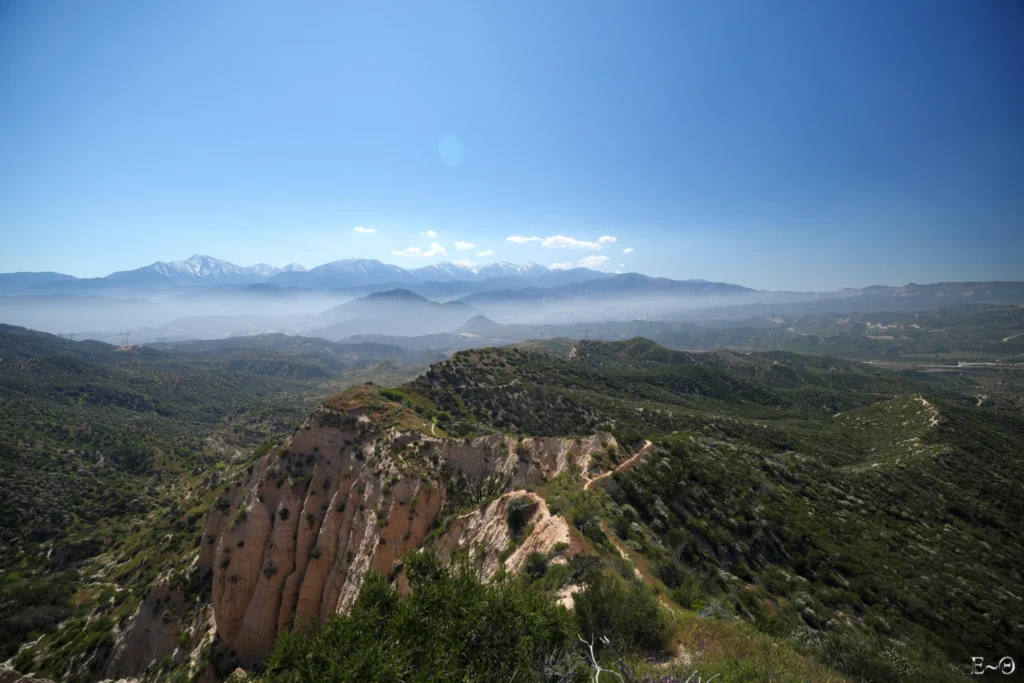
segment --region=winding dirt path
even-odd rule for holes
[[[589,490],[593,484],[612,475],[616,472],[629,468],[636,464],[652,448],[653,444],[649,440],[645,440],[645,444],[638,452],[615,468],[586,481],[584,485],[584,490]]]

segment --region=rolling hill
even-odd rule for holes
[[[385,334],[390,333],[405,336],[443,332],[462,324],[477,313],[472,307],[461,302],[437,303],[403,288],[370,294],[329,309],[316,318],[316,322],[324,326],[313,328],[312,335],[335,339],[365,333]]]
[[[417,558],[445,558],[428,575],[460,577],[458,595],[505,589],[580,635],[610,634],[628,662],[646,672],[739,676],[739,680],[956,680],[965,657],[1012,652],[1019,623],[1024,419],[963,394],[857,362],[782,352],[676,351],[641,338],[610,342],[556,338],[460,352],[402,383],[411,366],[372,365],[372,354],[401,358],[398,350],[282,336],[123,349],[3,328],[0,362],[8,417],[4,422],[5,568],[20,567],[0,601],[33,618],[2,621],[7,644],[38,638],[13,661],[19,669],[86,682],[101,676],[226,676],[240,665],[273,677],[312,667],[371,650],[340,648],[329,633],[371,633],[392,652],[397,635],[357,621],[393,579],[410,600],[426,599]],[[296,430],[283,424],[329,387],[317,367],[351,387],[316,407]],[[322,613],[325,631],[289,633],[293,619]],[[417,628],[444,633],[437,608]],[[382,370],[396,388],[363,382]],[[601,605],[616,606],[594,623],[588,615]],[[46,468],[48,478],[29,477],[25,467]],[[573,614],[551,610],[556,603],[575,605]],[[566,662],[584,656],[586,650],[568,649]],[[636,609],[639,621],[616,621]],[[477,317],[476,330],[494,326]]]

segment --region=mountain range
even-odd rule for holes
[[[308,269],[298,264],[242,266],[198,254],[183,261],[162,262],[97,278],[80,278],[53,272],[0,274],[0,322],[114,342],[128,331],[137,343],[165,340],[208,339],[271,333],[312,335],[336,340],[351,337],[444,335],[444,348],[464,347],[473,331],[459,329],[477,314],[508,327],[498,338],[520,339],[524,330],[539,326],[646,321],[704,323],[776,316],[850,314],[872,311],[917,311],[974,303],[1013,305],[1024,303],[1024,282],[956,282],[842,289],[831,292],[770,291],[698,279],[676,280],[634,273],[607,273],[585,268],[551,269],[535,264],[448,262],[410,269],[370,259],[343,259]],[[656,334],[653,328],[629,326],[633,334]]]
[[[467,261],[440,263],[410,270],[371,259],[343,259],[320,265],[310,269],[295,263],[284,266],[273,266],[262,263],[251,266],[243,266],[204,255],[194,255],[182,261],[159,261],[140,268],[115,272],[101,278],[82,278],[54,272],[24,272],[0,274],[0,291],[10,292],[27,290],[70,292],[99,289],[122,289],[134,287],[158,288],[185,285],[207,286],[270,283],[283,287],[330,289],[386,284],[477,282],[500,278],[533,278],[557,273],[555,280],[561,283],[608,276],[602,273],[583,268],[555,271],[534,263],[519,265],[500,261],[481,266]]]

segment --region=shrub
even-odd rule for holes
[[[673,589],[671,595],[672,599],[682,607],[699,611],[705,607],[706,603],[706,590],[703,584],[697,577],[690,573],[685,572],[681,573],[677,584]]]
[[[684,570],[680,565],[673,561],[670,560],[659,563],[656,568],[658,576],[669,589],[673,589],[679,586],[683,579]]]
[[[524,566],[524,571],[532,578],[536,580],[542,578],[546,573],[548,569],[548,560],[545,554],[537,552],[532,552],[528,557]]]
[[[672,635],[668,617],[660,606],[654,593],[642,583],[628,583],[602,571],[593,575],[586,588],[575,595],[575,608],[580,629],[586,639],[600,642],[603,637],[609,638],[614,647],[626,652],[654,654],[666,650]]]
[[[512,536],[517,539],[520,537],[528,522],[536,510],[538,505],[536,501],[530,496],[519,496],[510,501],[507,507],[507,522]]]
[[[570,548],[569,543],[563,542],[556,542],[551,548],[549,555],[551,557],[557,556]]]
[[[281,508],[278,513],[279,518],[283,521],[286,521],[290,515],[290,511],[286,508]]]
[[[599,545],[607,543],[607,539],[600,526],[601,512],[601,502],[598,493],[593,491],[580,491],[570,497],[568,516],[574,526],[590,539]]]
[[[482,583],[467,563],[448,569],[434,552],[407,554],[404,561],[412,592],[403,597],[384,575],[372,571],[366,578],[350,614],[340,615],[304,634],[295,631],[282,633],[265,666],[273,680],[299,681],[496,680],[541,679],[541,665],[574,643],[573,625],[568,613],[554,605],[550,598],[519,581]]]
[[[578,584],[589,583],[601,567],[601,561],[599,557],[583,553],[578,553],[569,559],[569,566],[571,570],[571,582]]]

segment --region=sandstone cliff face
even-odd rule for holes
[[[454,519],[435,545],[447,554],[460,547],[471,547],[485,577],[492,576],[509,539],[505,512],[509,499],[526,494],[522,487],[539,484],[575,464],[586,470],[590,453],[611,437],[516,439],[499,435],[466,439],[439,439],[416,433],[373,434],[363,422],[342,418],[323,407],[278,451],[255,462],[241,481],[225,488],[210,511],[197,565],[202,574],[212,573],[212,602],[216,633],[244,666],[258,663],[271,651],[278,632],[326,618],[353,605],[366,572],[373,569],[393,576],[400,556],[422,546],[445,504],[506,493],[481,510]],[[540,498],[531,522],[534,531],[504,563],[509,570],[519,570],[529,553],[570,539],[565,520],[551,515]]]
[[[128,628],[120,632],[114,646],[110,663],[106,672],[106,677],[117,679],[136,675],[157,663],[164,654],[173,650],[180,635],[180,620],[183,616],[181,593],[170,588],[166,580],[160,579],[152,586],[134,614]],[[168,612],[177,618],[166,619]]]
[[[469,558],[483,579],[491,578],[503,563],[506,570],[513,573],[521,570],[530,554],[534,552],[548,553],[557,543],[569,544],[571,540],[568,523],[563,517],[551,515],[544,499],[525,490],[518,490],[507,493],[480,510],[457,517],[438,541],[438,547],[444,556],[449,556],[457,549],[468,551]],[[500,555],[508,546],[513,537],[507,521],[508,505],[513,499],[527,498],[535,502],[535,508],[527,521],[533,529],[502,563]]]

